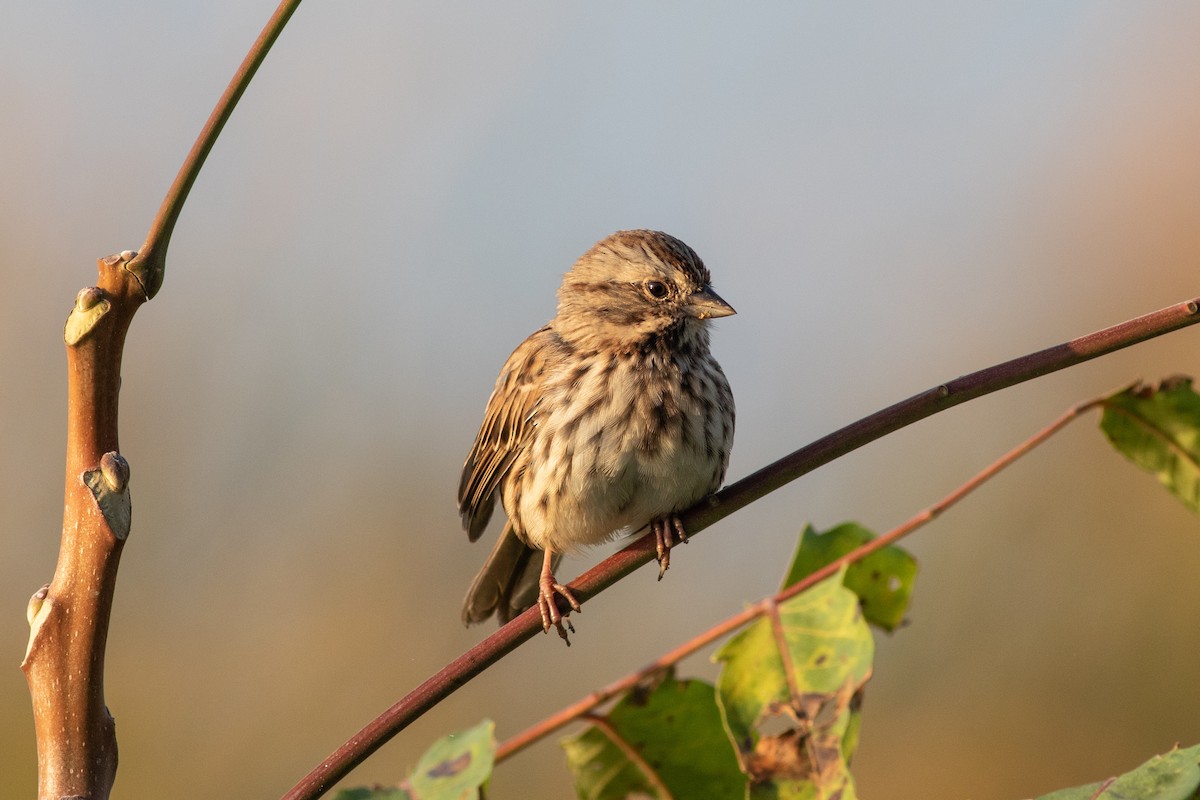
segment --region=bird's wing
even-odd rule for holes
[[[532,334],[511,354],[501,371],[487,406],[482,424],[463,468],[458,494],[459,509],[471,542],[477,540],[486,526],[495,504],[496,493],[515,462],[528,445],[533,432],[532,416],[541,398],[544,375],[557,338],[548,326]]]

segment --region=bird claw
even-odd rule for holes
[[[567,587],[554,581],[551,575],[550,580],[541,583],[538,599],[538,606],[540,613],[544,632],[548,633],[552,625],[556,629],[559,636],[570,647],[570,641],[567,634],[576,632],[569,618],[570,611],[582,612],[581,606]],[[570,609],[565,615],[559,613],[555,599],[556,594],[561,596],[568,602]]]
[[[660,582],[670,565],[670,551],[675,543],[672,539],[678,539],[679,543],[687,544],[688,538],[682,522],[678,515],[670,514],[652,520],[651,526],[655,539],[656,557],[660,567],[658,577]]]

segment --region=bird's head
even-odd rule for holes
[[[665,338],[673,349],[707,348],[707,320],[737,313],[711,289],[709,272],[696,252],[680,240],[662,232],[646,230],[619,231],[599,241],[580,258],[565,276],[558,293],[559,305],[553,328],[566,340],[580,347],[641,347]]]

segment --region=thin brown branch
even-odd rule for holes
[[[966,401],[1117,351],[1141,342],[1200,322],[1200,298],[1194,298],[1061,344],[954,379],[881,410],[790,454],[725,488],[707,503],[703,501],[683,516],[689,532],[704,527],[815,469],[891,432]]]
[[[495,763],[499,763],[523,750],[535,741],[562,727],[613,698],[626,693],[641,681],[691,655],[706,645],[731,633],[764,613],[770,598],[751,605],[707,630],[702,634],[664,654],[654,661],[572,704],[499,745],[495,755]]]
[[[779,605],[840,571],[844,566],[861,560],[872,553],[895,542],[931,521],[1008,466],[1089,410],[1104,404],[1105,398],[1101,397],[1077,404],[1051,423],[989,465],[939,501],[918,513],[899,526],[855,549],[772,596],[759,601],[705,631],[649,664],[539,722],[499,745],[494,760],[497,764],[577,719],[592,716],[591,712],[606,701],[629,691],[652,674],[669,667],[762,616],[770,616],[777,648],[786,659],[788,655],[778,615]],[[794,670],[784,661],[791,695],[798,698],[799,691],[794,682]]]
[[[1200,298],[1180,303],[1070,341],[957,378],[873,414],[792,453],[703,500],[680,516],[691,536],[776,489],[834,459],[902,427],[963,402],[1119,350],[1151,338],[1200,322]],[[515,618],[421,684],[330,755],[282,797],[286,800],[310,800],[320,796],[382,745],[447,696],[542,629],[538,609],[532,608]],[[594,596],[655,557],[654,536],[643,536],[573,581],[570,588],[580,602]]]
[[[208,118],[168,191],[152,224],[142,247],[127,267],[141,282],[147,299],[152,299],[161,286],[165,275],[166,256],[172,234],[188,195],[207,157],[241,97],[274,43],[302,0],[282,0],[249,51]]]

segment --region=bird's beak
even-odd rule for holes
[[[690,295],[685,307],[688,313],[701,320],[711,318],[723,317],[736,314],[735,310],[718,295],[707,285]]]

